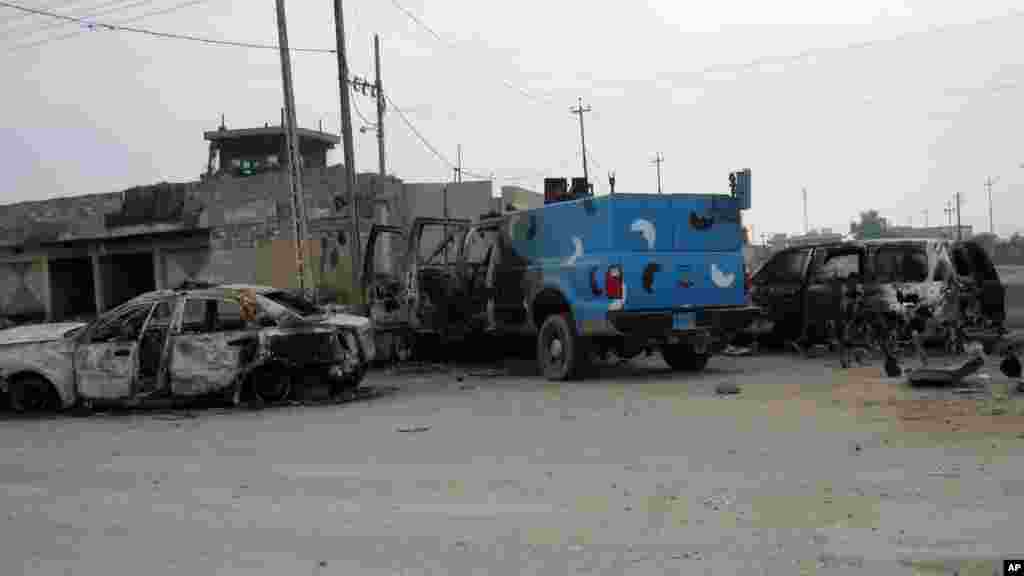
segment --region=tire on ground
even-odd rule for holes
[[[706,366],[710,358],[710,353],[698,353],[692,344],[685,343],[680,343],[676,344],[666,344],[661,349],[662,357],[672,370],[693,372],[702,371]]]
[[[546,317],[537,334],[537,360],[542,375],[550,381],[562,381],[579,378],[585,372],[587,355],[585,339],[577,335],[575,330],[565,314],[553,314]]]
[[[248,377],[248,393],[249,399],[265,403],[275,403],[283,400],[291,393],[291,376],[281,367],[267,366],[255,370]]]
[[[56,391],[50,382],[41,376],[33,374],[25,374],[12,379],[9,386],[8,397],[10,408],[17,413],[27,413],[59,410],[60,405],[60,399]]]

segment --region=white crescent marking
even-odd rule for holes
[[[648,249],[653,250],[655,246],[656,234],[656,229],[653,223],[644,219],[636,219],[631,226],[631,231],[636,232],[640,232],[648,244]]]
[[[736,273],[729,273],[727,274],[718,268],[717,264],[713,263],[711,267],[711,278],[713,283],[720,288],[728,288],[732,286],[735,280]]]
[[[583,243],[581,238],[574,236],[572,239],[574,246],[574,253],[564,261],[565,265],[574,265],[577,260],[584,255],[584,248]]]

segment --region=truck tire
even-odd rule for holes
[[[698,372],[704,370],[710,358],[710,353],[697,353],[693,346],[689,344],[684,343],[680,344],[667,344],[663,346],[661,350],[663,359],[670,368],[676,371]]]
[[[586,356],[584,339],[578,336],[565,315],[559,314],[552,314],[545,319],[538,333],[537,340],[537,358],[541,373],[546,378],[551,381],[564,381],[576,378],[583,373],[586,362]]]

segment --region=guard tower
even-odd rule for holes
[[[227,175],[235,177],[244,177],[264,172],[281,170],[288,165],[285,130],[282,125],[271,126],[267,124],[261,128],[227,129],[223,121],[217,130],[204,132],[204,137],[209,143],[209,158],[205,178],[217,175]],[[341,142],[337,135],[298,127],[296,131],[299,142],[299,150],[304,168],[327,167],[327,152]]]

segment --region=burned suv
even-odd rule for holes
[[[368,318],[321,314],[315,309],[302,307],[272,288],[236,285],[150,292],[133,299],[105,313],[91,323],[49,324],[0,330],[0,385],[15,410],[69,407],[76,404],[113,403],[136,405],[177,399],[217,395],[234,403],[248,399],[272,402],[319,387],[337,395],[358,386],[374,353]]]
[[[772,256],[752,277],[752,300],[766,311],[753,331],[759,333],[770,332],[782,338],[810,342],[826,340],[832,336],[830,324],[841,304],[836,300],[848,294],[834,290],[836,281],[853,287],[863,306],[887,332],[886,337],[907,341],[915,331],[926,340],[943,340],[955,345],[969,331],[1001,331],[1005,316],[1004,289],[994,265],[981,246],[974,242],[939,239],[879,239],[802,246],[785,249]]]

